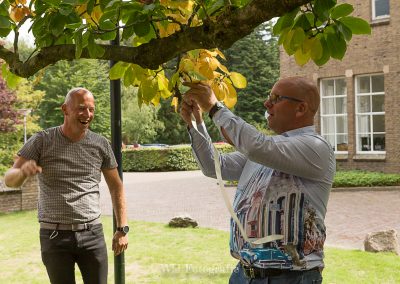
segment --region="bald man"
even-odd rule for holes
[[[74,88],[69,91],[61,108],[64,116],[64,122],[61,126],[55,127],[42,131],[31,137],[18,153],[18,157],[13,166],[5,175],[5,184],[11,187],[19,187],[29,177],[38,175],[40,188],[38,207],[38,217],[40,224],[40,239],[42,260],[46,267],[51,283],[75,283],[75,264],[78,264],[84,283],[107,283],[108,263],[107,251],[100,216],[99,182],[103,173],[110,191],[118,228],[113,237],[112,248],[117,256],[127,248],[128,242],[127,234],[129,230],[127,222],[124,191],[122,183],[117,170],[117,164],[109,142],[103,137],[89,130],[90,125],[94,117],[95,101],[91,92],[83,88]]]
[[[208,85],[187,83],[190,89],[184,96],[181,111],[181,116],[188,126],[194,155],[203,173],[209,177],[216,177],[214,163],[212,142],[202,119],[202,111],[208,114],[229,143],[235,147],[236,152],[220,155],[220,161],[223,180],[238,181],[233,208],[249,240],[254,240],[273,235],[283,235],[281,239],[259,245],[248,243],[243,237],[236,223],[231,220],[230,241],[231,255],[239,261],[228,282],[232,284],[241,283],[322,283],[323,249],[326,233],[324,222],[329,195],[335,172],[335,160],[332,146],[314,130],[314,118],[319,106],[319,92],[314,83],[302,77],[292,77],[279,80],[273,87],[264,104],[269,128],[275,132],[277,136],[267,136],[234,114],[220,103]],[[197,127],[193,127],[191,118],[193,114]]]

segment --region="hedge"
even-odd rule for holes
[[[130,149],[122,151],[122,156],[123,170],[127,172],[160,171],[178,171],[197,170],[199,169],[192,153],[190,145],[181,145],[164,148],[146,148]],[[400,185],[400,174],[388,174],[376,172],[371,172],[356,170],[351,171],[337,171],[333,185],[333,187],[352,187],[393,186]],[[216,147],[222,152],[231,152],[235,149],[227,144],[216,144]]]
[[[127,172],[159,171],[179,171],[198,170],[199,168],[192,154],[192,151],[190,145],[180,145],[164,148],[151,148],[125,149],[122,153],[122,158],[123,170]],[[233,147],[227,144],[216,144],[217,149],[224,153],[233,151]]]

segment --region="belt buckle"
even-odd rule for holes
[[[75,231],[80,231],[87,230],[88,228],[88,224],[86,223],[82,224],[72,224],[71,229],[72,231],[77,232]],[[83,229],[82,227],[83,225]]]
[[[255,277],[254,271],[253,267],[251,267],[249,268],[250,276],[250,277],[254,279]]]

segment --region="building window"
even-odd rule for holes
[[[385,113],[384,102],[385,98],[384,87],[384,75],[372,75],[364,76],[356,76],[356,135],[357,139],[356,145],[358,154],[367,152],[372,153],[384,153],[385,149]]]
[[[333,147],[335,152],[348,152],[348,140],[347,117],[347,91],[345,78],[335,78],[333,79],[324,79],[320,81],[321,95],[321,134]]]
[[[372,0],[372,18],[373,20],[377,19],[388,18],[390,15],[390,11],[389,0]]]

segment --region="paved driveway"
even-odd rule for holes
[[[124,173],[124,183],[126,191],[128,214],[130,220],[152,221],[166,223],[175,215],[187,214],[196,219],[201,227],[209,227],[229,231],[229,214],[226,208],[220,191],[215,180],[203,176],[200,171],[187,171],[189,172]],[[328,212],[326,217],[327,233],[326,246],[362,249],[365,236],[368,232],[392,228],[396,229],[400,234],[400,191],[360,191],[358,192],[332,192],[328,206]],[[111,205],[110,196],[103,180],[100,186],[102,191],[101,197],[102,209],[104,215],[111,215]],[[233,200],[234,188],[229,188],[228,193]]]

